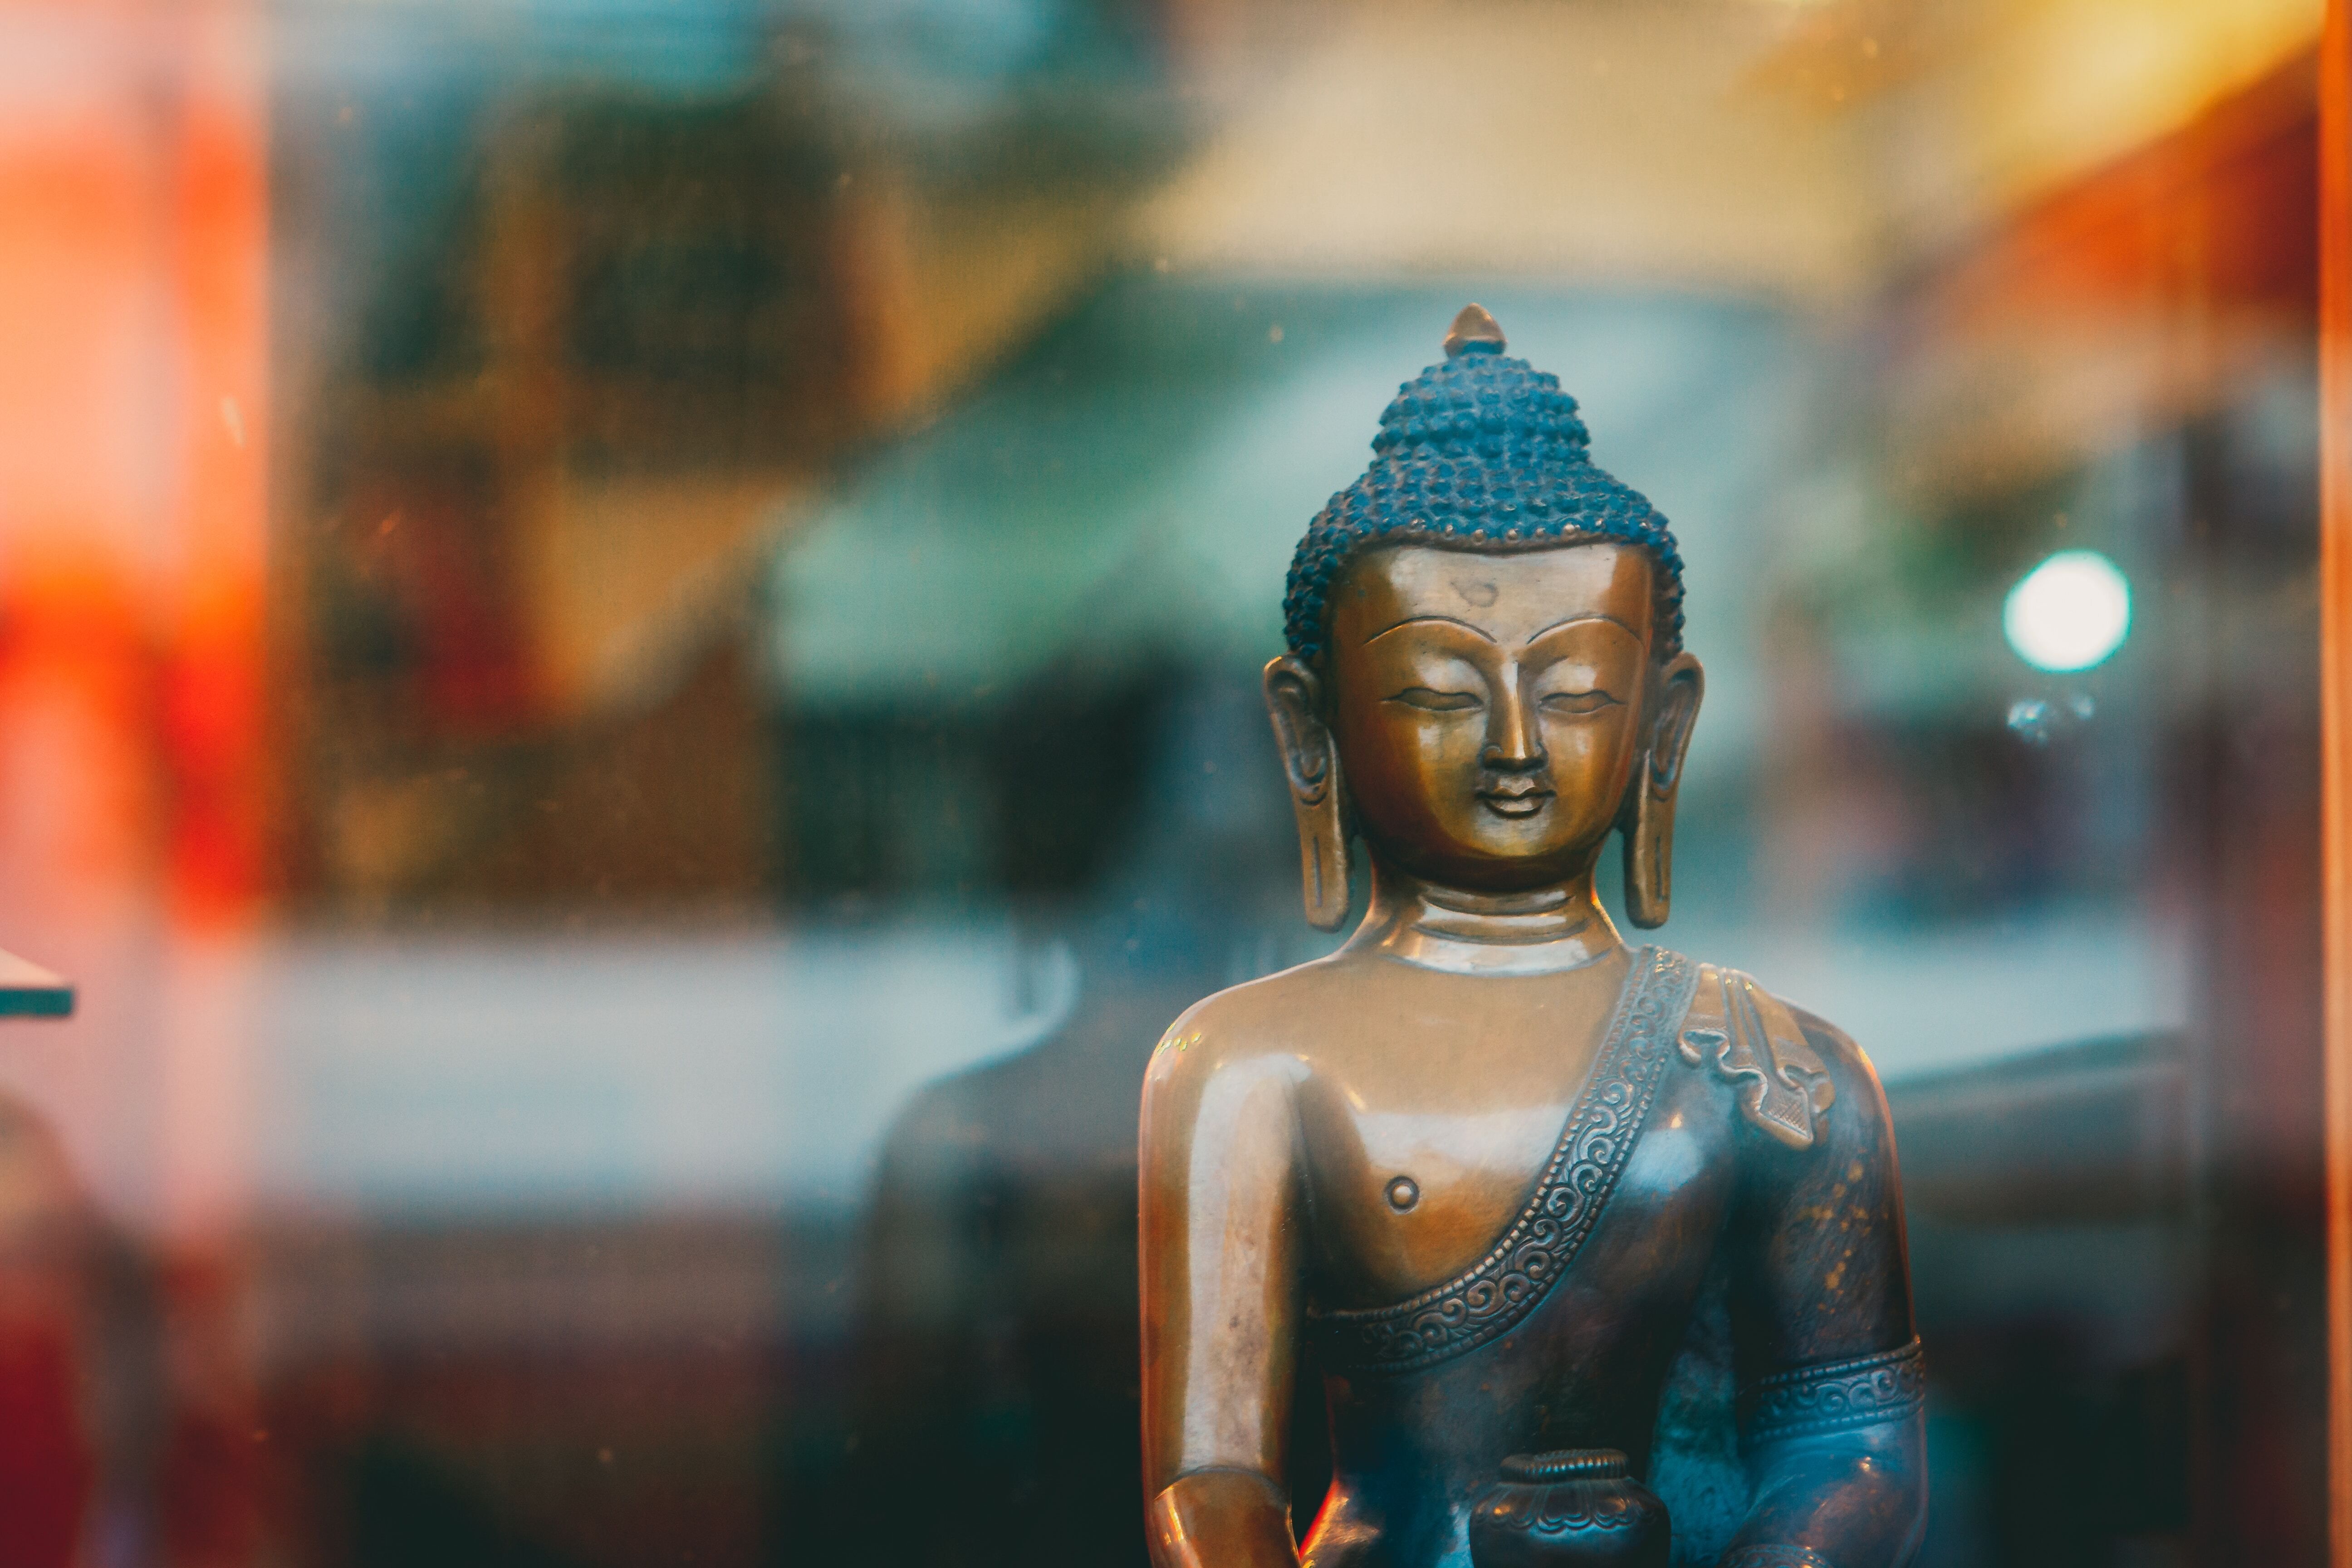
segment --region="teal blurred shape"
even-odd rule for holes
[[[75,1003],[75,989],[62,978],[5,952],[0,952],[0,1016],[65,1017],[71,1015]]]

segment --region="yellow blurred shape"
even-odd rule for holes
[[[2011,207],[2161,136],[2316,43],[2325,0],[1938,0],[1909,8],[1929,68],[1917,81],[1913,110],[1920,137],[1932,139],[1953,171],[1945,180],[1924,180],[1907,194],[1916,227],[1927,235],[1949,225],[1927,209],[1949,202],[1965,216],[1986,205]]]
[[[1475,5],[1372,5],[1349,13],[1284,77],[1243,109],[1207,153],[1144,211],[1139,243],[1175,268],[1349,277],[1469,273],[1652,281],[1821,294],[1847,289],[1869,270],[1873,247],[1864,168],[1847,128],[1749,82],[1757,65],[1781,37],[1781,17],[1763,5],[1632,5],[1508,0]]]
[[[1714,4],[1601,4],[1595,0],[1486,0],[1475,5],[1383,4],[1350,8],[1272,85],[1248,100],[1208,150],[1143,212],[1138,245],[1166,268],[1343,277],[1508,273],[1577,282],[1625,281],[1819,299],[1850,296],[1919,256],[2185,123],[2315,43],[2324,0],[1722,0]]]

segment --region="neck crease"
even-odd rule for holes
[[[1489,895],[1426,883],[1375,865],[1371,907],[1351,944],[1376,947],[1383,955],[1421,967],[1461,973],[1522,974],[1554,973],[1581,968],[1624,952],[1624,942],[1593,893],[1590,877],[1526,892]]]

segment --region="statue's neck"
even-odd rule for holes
[[[1594,894],[1591,874],[1538,889],[1509,894],[1475,893],[1424,882],[1375,863],[1371,908],[1349,946],[1372,948],[1390,957],[1426,968],[1464,973],[1534,974],[1580,969],[1623,951],[1623,941]]]

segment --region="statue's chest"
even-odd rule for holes
[[[1498,1252],[1535,1241],[1548,1264],[1568,1263],[1591,1240],[1607,1249],[1621,1232],[1650,1237],[1651,1249],[1713,1234],[1733,1183],[1733,1142],[1723,1095],[1685,1064],[1669,1060],[1643,1083],[1607,1087],[1596,1097],[1481,1110],[1364,1105],[1341,1093],[1303,1099],[1301,1118],[1318,1307],[1377,1310],[1457,1282],[1473,1292]]]
[[[1455,1103],[1415,1105],[1409,1095],[1368,1096],[1350,1086],[1325,1086],[1325,1091],[1300,1097],[1301,1134],[1314,1242],[1327,1288],[1367,1305],[1410,1295],[1468,1267],[1511,1222],[1552,1153],[1571,1104],[1552,1096],[1483,1107]]]
[[[1508,1336],[1574,1275],[1596,1234],[1622,1232],[1629,1209],[1636,1232],[1663,1224],[1678,1237],[1670,1249],[1703,1264],[1717,1229],[1703,1213],[1671,1221],[1664,1210],[1697,1206],[1728,1190],[1731,1147],[1720,1095],[1706,1088],[1675,1042],[1696,981],[1697,965],[1668,951],[1651,948],[1631,965],[1618,1006],[1533,1181],[1498,1163],[1460,1184],[1466,1196],[1437,1210],[1447,1230],[1423,1248],[1405,1242],[1383,1247],[1376,1214],[1360,1196],[1367,1173],[1378,1182],[1388,1206],[1404,1219],[1420,1208],[1423,1194],[1358,1163],[1352,1185],[1332,1179],[1349,1162],[1323,1117],[1339,1123],[1370,1107],[1345,1092],[1327,1096],[1314,1084],[1300,1100],[1317,1268],[1309,1310],[1333,1365],[1381,1372],[1433,1365]],[[1513,1175],[1520,1176],[1517,1205],[1498,1227],[1493,1224]],[[1614,1204],[1631,1176],[1627,1203]]]

